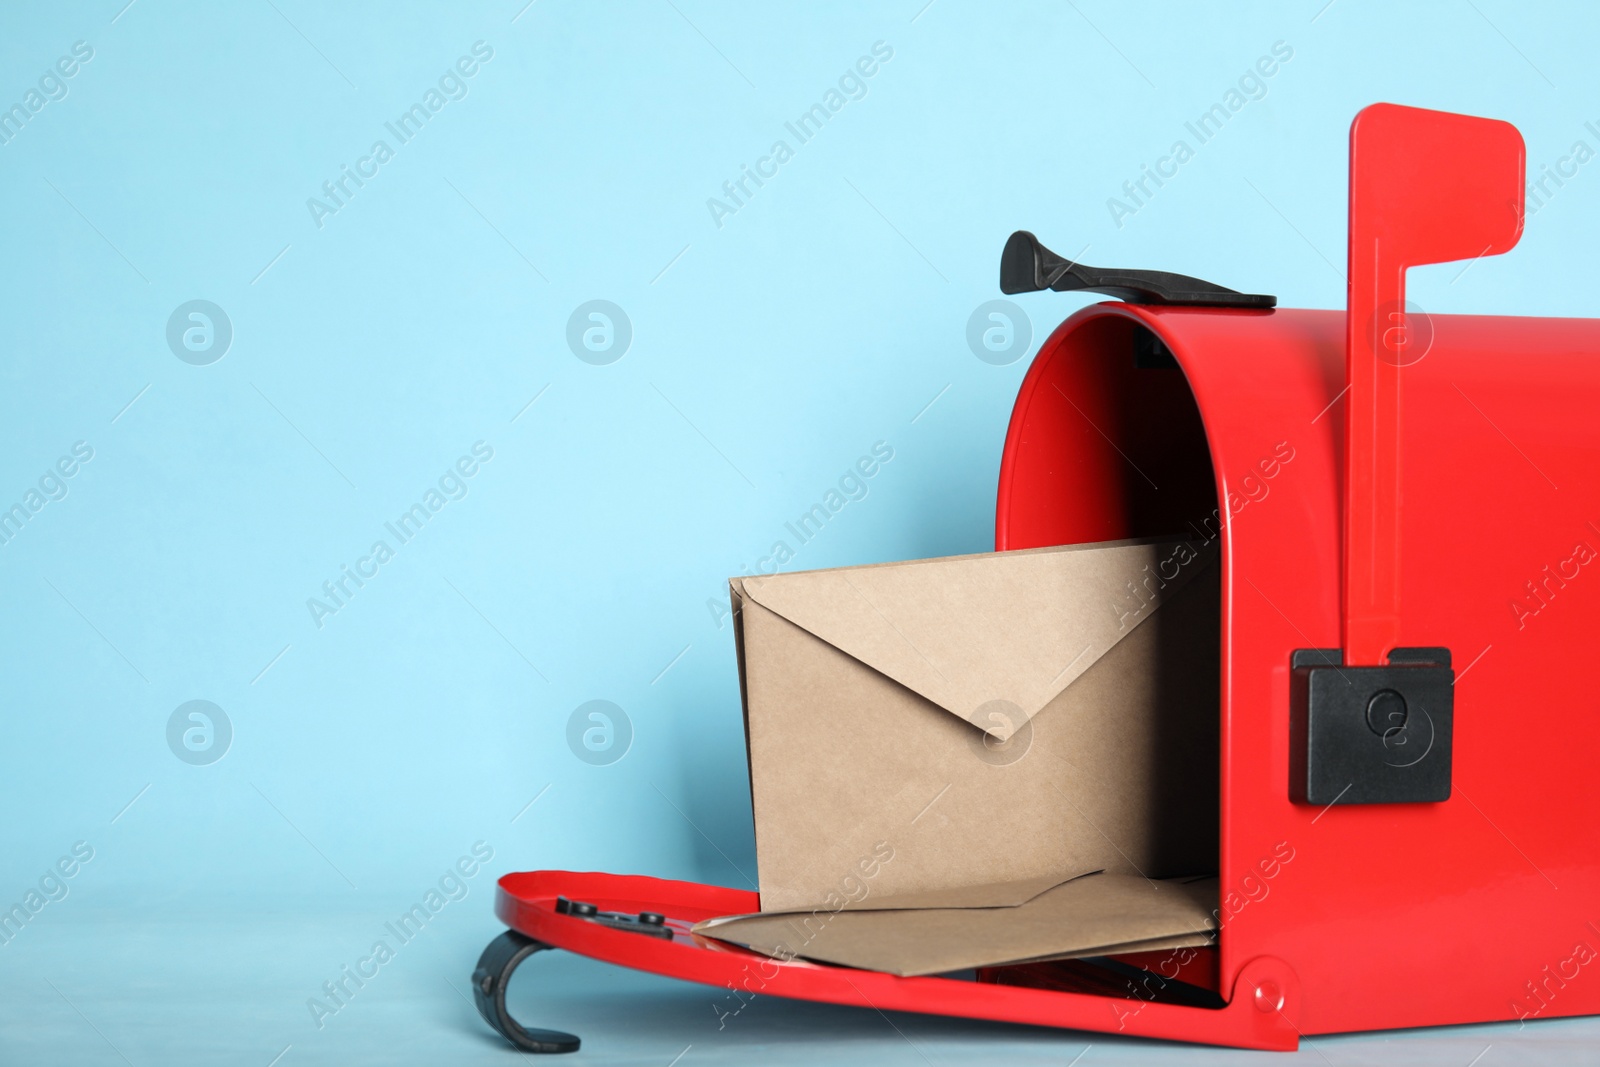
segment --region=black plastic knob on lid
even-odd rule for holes
[[[1277,297],[1264,294],[1246,294],[1196,278],[1170,272],[1097,268],[1069,260],[1045,248],[1031,232],[1018,230],[1009,237],[1001,256],[1000,289],[1009,295],[1043,290],[1100,292],[1134,304],[1189,305],[1260,309],[1274,308]]]

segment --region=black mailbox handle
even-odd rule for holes
[[[1161,271],[1096,268],[1064,258],[1044,247],[1031,232],[1018,230],[1008,238],[1001,257],[1000,289],[1009,295],[1050,289],[1059,292],[1083,290],[1103,293],[1131,303],[1167,305],[1195,305],[1239,308],[1270,309],[1278,302],[1273,295],[1243,293],[1193,277]]]

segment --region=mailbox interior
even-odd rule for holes
[[[1219,548],[1223,530],[1212,458],[1200,412],[1183,370],[1156,335],[1130,316],[1111,314],[1071,319],[1044,343],[1019,392],[1002,461],[996,528],[997,551],[1130,538],[1177,536]],[[1079,985],[1107,995],[1130,996],[1126,981],[1096,982],[1077,962],[1015,969],[991,979],[1018,985]],[[1132,959],[1122,961],[1180,978],[1186,985],[1218,990],[1215,949],[1171,959]],[[1219,761],[1221,688],[1214,676],[1203,683],[1217,687],[1209,744],[1195,752],[1195,759]],[[1220,820],[1220,800],[1215,793],[1195,801],[1208,804]],[[1221,614],[1214,619],[1220,642]]]

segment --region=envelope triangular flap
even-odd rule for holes
[[[1006,740],[1201,570],[1207,555],[1199,546],[1176,539],[1142,539],[743,578],[743,595],[998,739]]]

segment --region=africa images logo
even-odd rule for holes
[[[568,747],[579,760],[594,766],[605,766],[616,762],[623,758],[631,747],[633,730],[630,718],[620,706],[608,700],[594,699],[579,705],[569,716],[566,731]]]
[[[356,159],[354,167],[341,163],[338,175],[322,184],[321,195],[307,198],[306,205],[311,221],[318,230],[324,229],[327,218],[337,215],[367,183],[378,176],[381,167],[395,158],[398,149],[416,138],[430,121],[451,102],[464,100],[470,92],[469,83],[495,55],[494,48],[482,39],[471,45],[470,55],[462,55],[438,77],[436,84],[428,87],[414,103],[383,125],[395,144],[381,137],[373,142],[366,154]]]
[[[180,360],[195,366],[205,366],[219,361],[228,352],[233,336],[231,321],[225,311],[218,305],[208,300],[196,299],[180,305],[170,315],[166,328],[166,337],[169,348]]]
[[[568,347],[578,359],[595,366],[605,366],[616,362],[624,356],[630,347],[633,335],[631,320],[621,307],[609,300],[595,299],[580,305],[572,312],[565,329]]]
[[[221,760],[231,746],[233,731],[229,716],[215,703],[205,700],[191,700],[177,707],[169,717],[166,727],[166,739],[169,748],[179,760],[194,766],[205,766]]]

